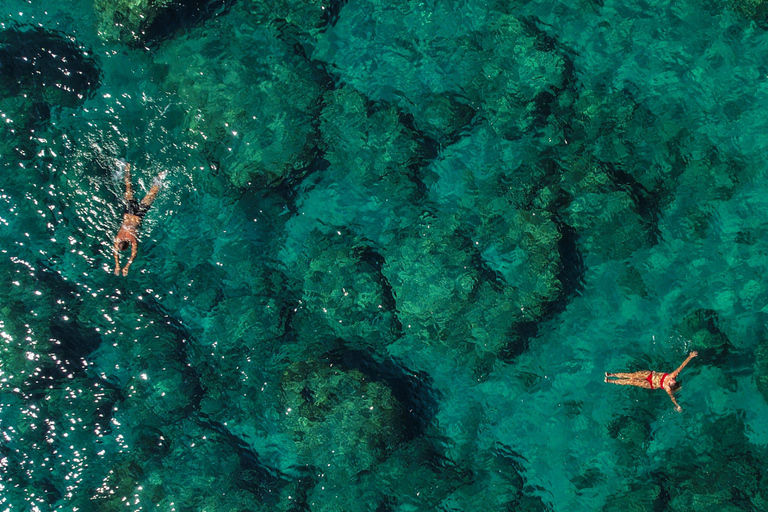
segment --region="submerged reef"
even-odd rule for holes
[[[44,102],[50,105],[68,107],[78,106],[91,97],[100,84],[101,72],[94,58],[71,37],[60,33],[49,31],[39,27],[13,26],[0,31],[0,98],[11,96],[16,97],[23,96],[27,102]]]
[[[570,225],[580,234],[579,242],[587,254],[596,254],[606,260],[619,260],[627,258],[639,247],[648,242],[641,217],[636,213],[634,200],[625,192],[613,191],[601,194],[584,194],[574,199],[566,211],[566,217]]]
[[[719,326],[719,317],[716,311],[698,309],[700,310],[693,311],[685,317],[677,328],[677,330],[684,339],[689,340],[692,345],[697,348],[708,356],[717,361],[722,361],[722,356],[727,353],[730,344],[727,336],[722,331]]]
[[[95,502],[101,510],[118,510],[125,505],[120,495],[131,490],[133,503],[143,507],[192,509],[201,508],[216,510],[275,510],[275,501],[289,499],[282,491],[286,487],[278,475],[261,465],[250,450],[225,430],[204,422],[188,420],[158,430],[136,425],[125,439],[124,450],[111,458],[108,472],[102,474],[92,494],[79,496],[70,501],[73,505],[91,508]],[[216,492],[210,492],[215,486]]]
[[[38,140],[48,127],[53,110],[63,107],[76,108],[92,97],[101,84],[101,71],[96,60],[90,52],[78,44],[72,36],[38,27],[23,25],[9,24],[8,28],[0,29],[0,106],[3,128],[0,132],[0,154],[8,158],[31,159],[40,150]]]
[[[684,458],[670,458],[667,466],[659,469],[658,481],[663,489],[662,495],[671,510],[693,510],[712,509],[736,511],[754,507],[759,508],[766,505],[763,487],[760,483],[764,477],[764,467],[754,455],[745,434],[745,426],[743,421],[735,415],[730,415],[711,419],[703,422],[703,436],[708,442],[705,446],[712,442],[719,443],[723,449],[714,451],[702,449],[702,444],[690,442],[681,447],[680,453]],[[717,479],[708,478],[706,468],[719,474]]]
[[[341,78],[368,97],[385,101],[413,116],[415,126],[430,138],[442,140],[461,130],[477,113],[486,118],[497,132],[505,137],[517,137],[538,124],[537,105],[549,103],[564,83],[564,61],[558,54],[542,49],[537,36],[503,6],[492,4],[487,10],[465,5],[457,1],[432,6],[422,3],[402,1],[393,3],[353,2],[344,6],[338,22],[329,28],[312,53],[313,58],[328,63]],[[461,23],[433,23],[434,19],[449,19],[466,7],[467,11],[460,15]]]
[[[564,87],[566,80],[566,59],[553,48],[547,46],[546,41],[513,15],[505,13],[491,17],[489,24],[482,28],[482,36],[470,39],[478,45],[477,56],[481,54],[483,48],[495,48],[491,59],[483,59],[479,68],[481,72],[468,81],[470,87],[465,87],[466,94],[481,105],[480,114],[486,118],[490,126],[502,137],[513,140],[533,131],[540,131],[548,124],[551,131],[552,120],[548,119],[558,103],[557,92]],[[554,135],[556,131],[547,134]]]
[[[318,112],[321,89],[315,80],[315,72],[308,62],[277,38],[273,28],[267,26],[234,24],[231,17],[221,17],[210,24],[215,30],[196,28],[183,36],[168,42],[157,54],[156,61],[164,70],[164,88],[182,99],[189,109],[184,122],[188,134],[214,173],[222,172],[236,188],[251,185],[265,186],[286,177],[291,171],[307,165],[312,161],[316,138],[313,116]],[[238,36],[244,31],[251,35],[247,38]],[[252,85],[242,88],[244,82]]]
[[[130,46],[141,47],[149,46],[153,47],[171,36],[175,31],[192,26],[223,12],[232,4],[234,0],[93,0],[95,10],[99,18],[98,32],[105,39],[119,41]]]
[[[316,43],[316,38],[320,36],[323,30],[337,22],[340,12],[347,0],[277,0],[270,2],[265,2],[258,0],[247,0],[245,9],[261,24],[274,24],[280,27],[282,36],[304,46],[309,47]]]
[[[300,258],[285,270],[295,282],[296,289],[301,290],[301,296],[290,322],[290,330],[300,339],[307,337],[312,351],[333,348],[339,338],[348,345],[359,348],[366,347],[375,352],[383,354],[386,346],[396,338],[401,330],[390,285],[381,272],[382,258],[374,249],[345,230],[337,230],[329,233],[317,230],[312,232],[299,252]]]
[[[743,16],[747,19],[755,22],[763,28],[768,28],[768,3],[764,0],[731,0],[723,3],[727,5],[736,12]]]
[[[392,200],[409,201],[416,199],[418,179],[411,168],[416,162],[419,149],[417,135],[404,124],[398,111],[389,104],[372,102],[350,86],[344,86],[328,92],[323,97],[323,109],[319,116],[322,141],[323,156],[330,166],[329,172],[336,181],[346,183],[351,191],[360,189],[382,201]]]
[[[545,167],[531,167],[525,164],[526,156],[537,154],[538,144],[528,139],[510,143],[489,127],[481,124],[468,135],[445,150],[430,166],[425,174],[430,198],[436,206],[436,212],[424,212],[417,225],[402,231],[396,248],[387,251],[384,272],[393,286],[402,324],[426,329],[418,335],[433,339],[444,339],[447,332],[460,333],[464,343],[477,343],[476,351],[495,353],[514,339],[524,326],[541,319],[565,290],[559,278],[563,267],[561,252],[562,231],[553,213],[556,196]],[[442,333],[433,331],[433,327],[441,326]]]
[[[622,479],[621,490],[608,497],[604,510],[644,510],[662,507],[672,511],[719,510],[743,510],[747,508],[761,508],[766,503],[760,483],[764,477],[764,471],[747,438],[743,420],[733,415],[712,415],[693,411],[701,432],[696,439],[683,439],[678,442],[674,452],[660,454],[660,460],[653,462],[649,474]],[[609,424],[608,433],[622,449],[618,451],[621,468],[629,468],[646,458],[653,445],[671,434],[652,431],[656,419],[649,409],[633,405],[628,415],[618,417]],[[707,449],[717,443],[726,449],[720,450]],[[706,478],[709,472],[718,473],[718,479]]]
[[[768,402],[768,344],[763,340],[755,351],[755,362],[754,364],[756,383],[758,391],[762,394],[763,398]]]
[[[283,375],[281,386],[283,392],[285,416],[284,426],[292,435],[295,442],[300,464],[316,467],[318,471],[329,474],[329,478],[343,481],[360,472],[368,469],[389,454],[403,438],[405,410],[384,383],[368,380],[359,370],[347,369],[320,361],[308,360],[295,363],[287,368]]]

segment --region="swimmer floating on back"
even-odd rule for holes
[[[641,371],[630,373],[605,373],[605,382],[621,385],[631,385],[648,389],[663,389],[667,392],[675,406],[676,409],[679,413],[682,409],[678,404],[672,392],[679,390],[680,386],[676,379],[678,375],[682,370],[693,358],[698,356],[698,352],[692,351],[688,356],[684,362],[674,371],[670,373],[665,373],[650,371]],[[609,380],[609,378],[614,378],[617,380]]]
[[[133,194],[130,171],[131,164],[120,160],[120,165],[124,165],[125,199],[126,205],[121,226],[115,238],[113,249],[115,258],[115,275],[119,275],[121,270],[119,252],[125,250],[131,245],[131,255],[128,261],[122,269],[122,275],[126,276],[130,266],[136,257],[138,244],[137,235],[141,225],[142,219],[149,209],[161,186],[167,171],[161,172],[153,181],[150,190],[140,202],[135,201]]]

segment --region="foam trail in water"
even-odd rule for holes
[[[111,167],[111,174],[114,185],[119,188],[123,186],[125,174],[128,164],[124,159],[116,159]]]
[[[98,166],[105,170],[109,169],[111,179],[113,184],[118,190],[122,190],[127,163],[124,159],[117,159],[102,148],[100,144],[92,142],[90,146],[94,156],[94,159]]]

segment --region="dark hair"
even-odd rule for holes
[[[129,242],[124,240],[121,240],[118,244],[118,248],[121,252],[122,251],[126,250],[129,246]]]
[[[675,391],[676,391],[681,388],[682,383],[678,380],[676,378],[674,384],[671,384],[670,386],[670,390]]]

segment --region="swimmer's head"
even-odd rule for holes
[[[119,251],[123,251],[127,249],[130,245],[128,241],[122,240],[118,243],[118,247]]]
[[[680,389],[681,387],[681,382],[673,378],[669,380],[669,384],[670,390],[674,392]]]

